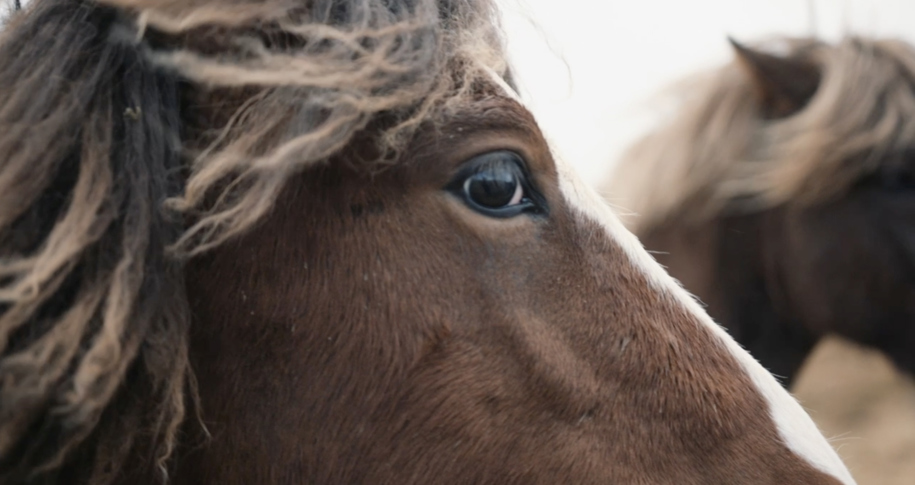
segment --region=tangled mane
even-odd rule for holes
[[[672,87],[678,106],[670,121],[642,138],[624,153],[604,188],[610,199],[638,216],[627,223],[636,232],[670,217],[708,219],[724,212],[756,211],[787,203],[809,206],[827,202],[843,195],[855,182],[877,170],[887,154],[905,151],[915,139],[915,98],[912,87],[915,76],[915,51],[902,41],[847,38],[835,45],[805,38],[776,38],[770,42],[786,47],[784,55],[803,57],[818,68],[821,80],[812,98],[801,110],[784,118],[768,119],[761,115],[759,103],[750,78],[736,59],[725,66],[687,78]]]
[[[121,473],[145,473],[151,463],[158,466],[165,480],[186,411],[198,408],[188,357],[188,313],[181,262],[251,228],[270,210],[284,183],[295,173],[330,158],[379,115],[387,121],[378,139],[381,168],[423,123],[432,122],[467,98],[478,80],[492,71],[508,76],[496,9],[491,0],[35,0],[0,33],[0,479],[3,483],[110,482]]]

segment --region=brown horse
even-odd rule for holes
[[[780,39],[785,52],[775,53],[735,44],[736,59],[732,63],[697,79],[682,92],[689,94],[670,122],[634,145],[615,170],[605,190],[610,201],[638,214],[630,226],[670,273],[707,304],[709,313],[772,372],[791,382],[818,339],[827,334],[837,334],[884,351],[903,370],[915,372],[915,134],[915,50],[901,42],[849,38],[834,46],[810,39]]]
[[[656,264],[593,191],[552,155],[530,114],[511,92],[495,7],[486,0],[35,0],[11,22],[0,38],[0,467],[3,483],[331,484],[743,483],[853,484],[851,476],[801,407]]]

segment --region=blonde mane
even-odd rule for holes
[[[422,121],[433,121],[450,106],[462,103],[477,79],[487,79],[493,70],[504,77],[507,67],[496,7],[488,0],[434,2],[430,0],[389,4],[383,1],[354,2],[342,8],[339,19],[333,19],[334,12],[315,12],[315,6],[303,7],[301,1],[277,0],[254,4],[228,5],[206,2],[201,6],[166,0],[109,0],[113,4],[136,11],[140,29],[152,27],[172,35],[198,33],[200,26],[234,28],[271,22],[270,36],[297,36],[305,44],[281,50],[269,48],[262,39],[248,33],[228,30],[229,35],[195,39],[195,44],[214,42],[229,49],[215,54],[203,54],[190,49],[153,53],[156,63],[176,70],[198,84],[218,88],[258,87],[245,106],[234,115],[217,142],[196,158],[183,198],[172,201],[172,207],[183,212],[197,210],[216,183],[232,179],[219,201],[199,214],[201,219],[175,244],[177,251],[191,255],[203,251],[252,226],[271,206],[288,176],[337,152],[378,113],[393,113],[398,121],[381,136],[381,151],[396,152]]]
[[[751,80],[736,60],[722,67],[681,81],[671,89],[679,106],[670,120],[641,139],[625,152],[602,189],[611,203],[635,214],[626,222],[636,233],[672,217],[695,220],[706,219],[728,211],[755,211],[783,204],[811,205],[826,202],[844,194],[857,180],[878,168],[884,155],[904,150],[915,140],[915,96],[912,88],[915,77],[915,51],[902,41],[847,38],[832,46],[813,39],[779,38],[772,41],[786,46],[789,53],[802,54],[820,68],[820,83],[813,97],[802,110],[781,119],[763,119]]]

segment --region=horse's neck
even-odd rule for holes
[[[661,264],[693,294],[705,304],[710,315],[720,324],[772,372],[790,384],[816,340],[793,316],[779,280],[780,271],[771,257],[772,240],[778,236],[767,221],[778,215],[758,214],[714,219],[699,223],[682,222],[674,216],[662,224],[644,231],[640,236],[647,249],[653,252]]]

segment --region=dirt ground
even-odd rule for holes
[[[860,485],[915,485],[915,381],[897,372],[881,354],[837,339],[830,339],[820,344],[806,365],[793,391],[827,437],[831,439]]]

